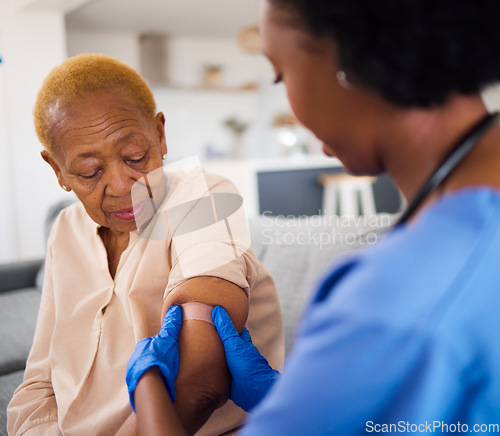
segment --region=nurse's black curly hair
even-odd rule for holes
[[[297,19],[297,24],[316,37],[331,37],[338,43],[340,67],[346,72],[348,80],[374,90],[388,100],[398,105],[426,107],[441,105],[453,94],[475,94],[483,90],[486,86],[500,81],[500,0],[269,0],[275,7],[288,8]]]

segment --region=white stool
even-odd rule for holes
[[[375,202],[372,185],[376,177],[357,177],[342,173],[327,173],[320,176],[319,181],[323,188],[322,210],[325,215],[333,215],[337,214],[341,216],[346,215],[355,216],[376,214]]]

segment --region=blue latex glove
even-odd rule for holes
[[[277,378],[279,378],[280,373],[272,368],[267,361],[253,344],[248,330],[244,328],[240,336],[226,311],[222,307],[216,306],[212,311],[212,319],[222,341],[225,350],[226,360],[232,376],[231,387],[231,400],[240,407],[249,413],[267,394]]]
[[[128,387],[130,402],[135,413],[134,394],[139,378],[149,369],[154,366],[158,366],[164,379],[165,386],[173,403],[175,400],[174,384],[179,368],[178,339],[182,323],[182,310],[180,306],[174,305],[169,308],[165,314],[162,327],[159,333],[152,337],[145,338],[138,342],[132,355],[127,365],[126,376],[126,382]]]

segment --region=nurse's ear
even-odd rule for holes
[[[66,181],[63,175],[59,165],[52,155],[46,150],[44,150],[40,153],[43,160],[49,164],[53,170],[57,178],[58,182],[62,189],[68,192],[71,191],[71,188]]]

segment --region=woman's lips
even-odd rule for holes
[[[142,201],[142,202],[138,204],[131,208],[121,210],[113,212],[112,213],[114,216],[123,221],[132,221],[136,219],[141,215],[144,210],[145,205],[146,201]]]

